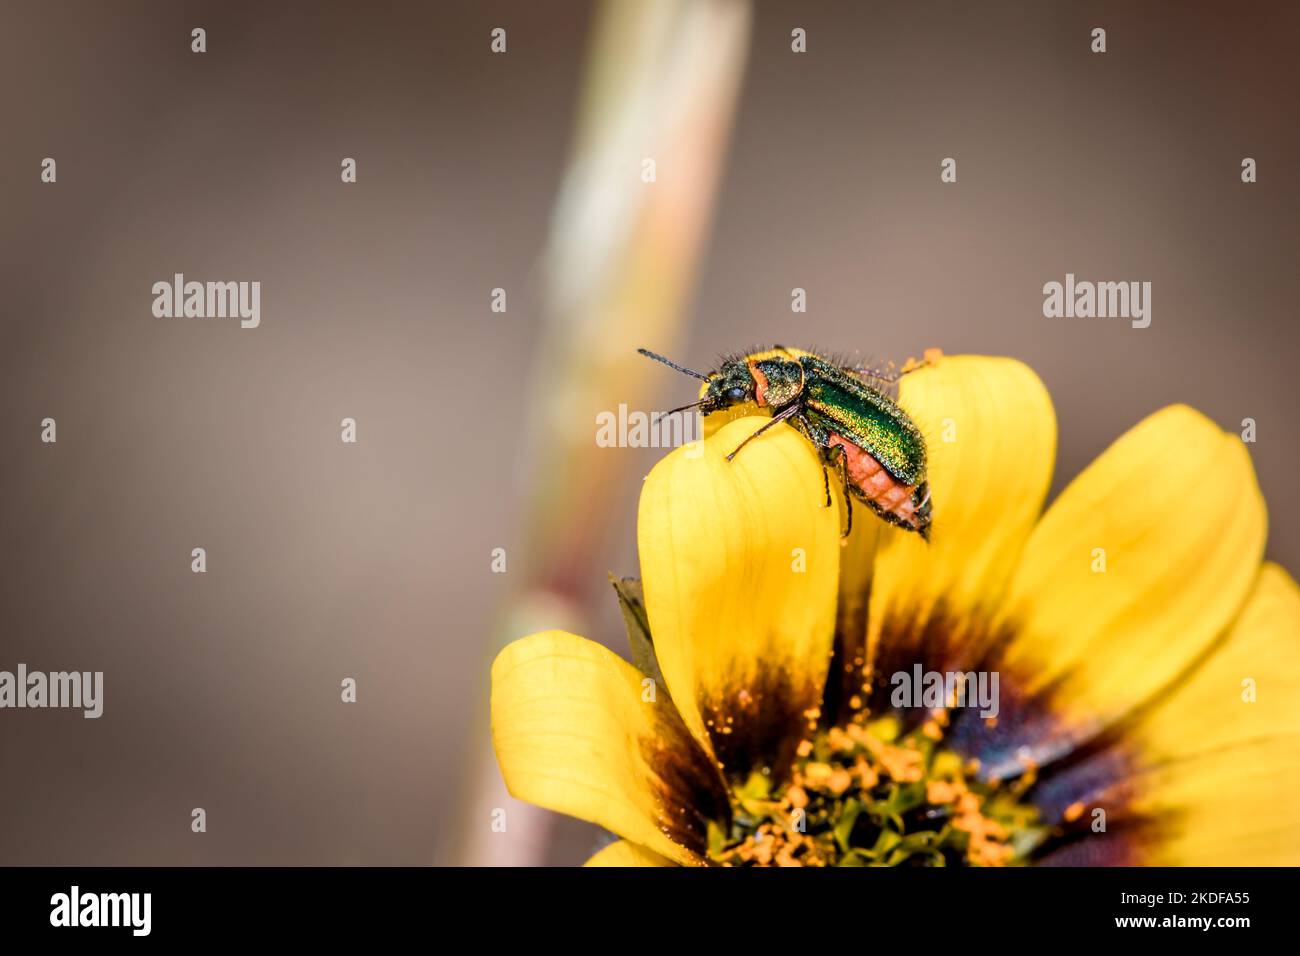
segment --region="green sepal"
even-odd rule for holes
[[[640,578],[619,578],[609,572],[609,578],[618,599],[627,634],[632,663],[641,672],[655,681],[658,693],[668,696],[668,691],[659,666],[654,648],[644,601],[642,586]]]

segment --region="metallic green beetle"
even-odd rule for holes
[[[918,427],[884,390],[901,375],[920,367],[911,365],[896,373],[855,368],[806,351],[776,346],[726,359],[708,375],[693,371],[643,348],[639,353],[706,382],[699,400],[683,408],[697,407],[703,415],[748,402],[772,410],[772,418],[727,456],[729,461],[750,441],[785,420],[807,438],[822,454],[827,507],[831,502],[827,465],[841,469],[846,500],[859,499],[886,522],[915,532],[928,541],[932,510],[928,485],[926,444]],[[851,530],[853,509],[849,506],[844,536]]]

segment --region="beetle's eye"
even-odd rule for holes
[[[726,391],[725,396],[729,401],[738,402],[744,400],[747,391],[742,387],[732,387]]]

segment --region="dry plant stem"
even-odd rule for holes
[[[560,191],[544,260],[544,304],[547,317],[529,409],[527,454],[521,474],[525,489],[522,577],[488,652],[536,628],[539,607],[553,626],[557,604],[578,629],[591,597],[590,582],[603,582],[603,558],[633,483],[624,456],[596,447],[590,427],[596,413],[620,403],[653,409],[662,381],[635,351],[647,341],[672,345],[682,325],[711,219],[747,54],[751,9],[743,0],[682,0],[651,4],[602,4],[593,32],[574,147]],[[485,713],[475,726],[461,832],[465,836],[455,861],[472,865],[530,865],[545,859],[550,816],[508,797],[490,752]],[[492,809],[507,809],[507,831],[491,831]],[[646,158],[664,173],[648,183],[641,178]]]

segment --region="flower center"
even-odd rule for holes
[[[943,746],[943,728],[934,718],[903,736],[897,717],[889,716],[819,731],[801,743],[789,782],[773,793],[770,776],[755,772],[732,796],[733,812],[730,833],[715,825],[710,827],[708,856],[719,865],[893,866],[1004,865],[1019,863],[1047,834],[1035,808],[1021,797],[1034,780],[1031,771],[1012,784],[985,784],[974,778],[977,765]]]

